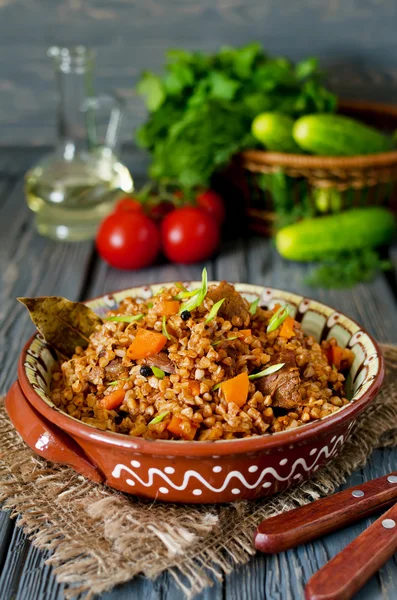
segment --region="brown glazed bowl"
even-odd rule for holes
[[[18,371],[18,379],[7,394],[6,407],[12,422],[27,444],[37,453],[51,461],[67,465],[94,481],[101,482],[127,493],[168,502],[203,503],[229,502],[244,499],[253,499],[276,493],[309,478],[341,451],[359,415],[373,399],[381,386],[384,374],[383,360],[376,342],[354,321],[324,304],[285,291],[237,283],[236,287],[250,302],[259,297],[261,305],[271,307],[278,303],[290,303],[294,317],[301,322],[304,331],[315,336],[318,340],[335,337],[340,345],[351,348],[356,356],[347,379],[348,394],[351,402],[336,413],[317,422],[279,433],[242,439],[212,442],[147,440],[101,430],[81,422],[62,412],[52,404],[48,392],[56,355],[38,333],[28,341],[21,354]],[[96,299],[86,303],[101,316],[127,296],[149,297],[163,286],[159,285],[134,288]],[[189,282],[186,287],[197,286],[199,282]]]

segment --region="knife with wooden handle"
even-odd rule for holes
[[[343,550],[312,576],[305,588],[305,600],[350,600],[355,593],[362,587],[397,550],[397,504],[395,504]]]
[[[277,553],[308,542],[344,527],[379,510],[388,507],[397,501],[397,471],[377,479],[364,483],[290,511],[264,520],[257,529],[254,537],[255,547],[259,550],[266,553]],[[397,529],[393,534],[397,536]]]

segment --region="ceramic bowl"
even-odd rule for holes
[[[78,472],[97,482],[102,482],[121,491],[149,498],[172,502],[213,503],[258,498],[284,490],[309,478],[341,451],[359,415],[373,399],[381,386],[384,374],[383,359],[376,343],[368,333],[350,318],[326,305],[285,291],[244,284],[236,284],[236,288],[251,302],[259,296],[261,306],[272,307],[277,303],[291,304],[293,317],[301,322],[304,331],[319,340],[335,337],[341,346],[351,348],[356,355],[347,379],[348,394],[351,402],[333,415],[295,429],[274,434],[242,439],[212,442],[147,440],[100,430],[79,421],[62,412],[52,404],[48,392],[56,355],[38,333],[32,337],[22,351],[19,363],[18,378],[7,396],[6,407],[12,421],[26,443],[37,453],[49,460],[71,466]],[[128,296],[149,297],[161,288],[162,284],[152,286],[133,288],[86,302],[100,316]],[[190,282],[186,287],[197,286],[199,282]]]

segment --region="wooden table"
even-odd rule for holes
[[[28,315],[15,301],[16,296],[60,295],[73,299],[83,299],[145,282],[170,281],[200,278],[202,265],[188,267],[184,266],[164,265],[136,273],[122,272],[111,269],[98,259],[92,243],[67,244],[50,242],[36,234],[32,225],[32,215],[25,206],[22,177],[27,168],[43,154],[43,149],[14,148],[0,150],[0,270],[1,392],[5,392],[15,379],[17,358],[24,342],[33,331]],[[397,343],[396,287],[394,277],[381,275],[370,285],[360,285],[351,291],[330,291],[307,288],[303,282],[308,268],[280,260],[269,241],[259,238],[226,243],[219,256],[207,264],[210,278],[270,285],[315,297],[345,312],[357,320],[381,341]],[[304,584],[313,573],[371,523],[369,518],[357,524],[311,544],[277,556],[258,555],[245,565],[197,597],[201,600],[301,600]],[[0,516],[0,600],[60,600],[63,596],[63,586],[56,583],[50,568],[43,564],[47,556],[33,547],[4,511]],[[101,600],[143,599],[148,600],[180,600],[184,597],[169,577],[165,574],[153,582],[141,578],[102,596]],[[395,600],[397,596],[397,565],[395,556],[369,582],[359,596],[360,600]],[[346,485],[354,485],[396,469],[397,451],[389,449],[375,451],[366,467],[353,474]],[[144,173],[145,161],[141,155],[131,151],[125,158],[133,173]]]

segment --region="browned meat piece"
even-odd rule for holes
[[[176,371],[174,365],[169,358],[167,352],[161,352],[144,360],[144,364],[152,367],[153,366],[157,367],[161,369],[167,373],[174,374]]]
[[[222,366],[225,370],[225,372],[227,379],[233,378],[238,374],[237,363],[242,354],[242,350],[241,347],[242,345],[240,340],[234,340],[230,341],[226,340],[219,345],[219,349],[225,350],[227,354],[226,363],[222,362]]]
[[[122,364],[122,359],[118,357],[118,358],[111,360],[105,368],[106,375],[110,375],[113,377],[118,377],[122,371],[125,371],[126,369]]]
[[[265,395],[271,395],[273,399],[272,406],[286,409],[290,409],[294,408],[300,404],[302,400],[300,390],[300,383],[301,383],[299,370],[296,365],[295,355],[292,350],[283,350],[275,355],[267,366],[280,363],[285,363],[284,367],[275,373],[264,377],[257,380],[256,388]]]
[[[227,320],[231,321],[233,316],[241,317],[242,321],[242,324],[249,320],[250,315],[248,302],[237,292],[233,286],[222,280],[215,289],[209,291],[207,295],[215,303],[224,298],[226,298],[219,310],[218,315]]]

